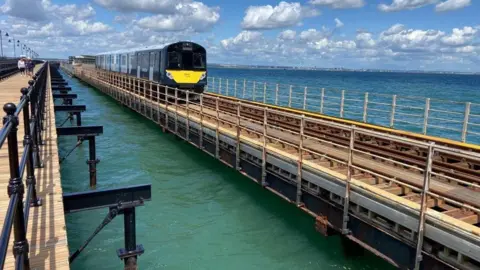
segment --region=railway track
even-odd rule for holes
[[[204,94],[202,99],[203,109],[198,101],[189,103],[189,113],[215,123],[218,119],[220,127],[236,130],[238,109],[240,102],[241,134],[254,139],[262,140],[265,120],[268,124],[266,131],[268,138],[265,144],[295,156],[299,155],[299,138],[301,122],[300,118],[302,114],[309,116],[304,120],[302,158],[335,172],[346,176],[348,172],[347,166],[351,129],[351,125],[357,125],[366,130],[371,130],[373,133],[357,132],[353,141],[355,148],[352,160],[353,169],[352,178],[416,203],[421,204],[425,169],[427,161],[428,149],[425,145],[432,142],[437,146],[443,146],[454,151],[436,151],[433,159],[430,188],[426,202],[428,207],[461,221],[480,227],[480,147],[450,140],[390,129],[333,117],[328,117],[302,111],[212,94]],[[164,88],[154,83],[139,79],[133,85],[127,77],[120,76],[120,80],[109,77],[102,78],[114,85],[136,94],[148,100],[165,103]],[[184,96],[175,103],[173,91],[168,105],[177,106],[178,110],[186,111],[186,106]],[[467,152],[467,155],[455,153],[455,150]],[[264,120],[264,108],[268,108],[267,116]],[[405,140],[398,140],[398,135]],[[216,113],[217,105],[220,113]],[[315,119],[323,120],[319,123]],[[423,143],[422,147],[417,143]]]
[[[353,173],[353,178],[414,202],[420,203],[424,169],[427,159],[427,149],[405,142],[401,142],[368,134],[359,134],[354,137],[355,152],[353,159],[353,163],[356,167]],[[449,153],[437,152],[434,157],[432,171],[430,188],[431,192],[427,199],[427,206],[442,213],[473,225],[479,226],[480,193],[480,160],[472,157],[471,159]],[[348,147],[350,143],[350,130],[306,120],[304,128],[305,139],[303,145],[305,150],[303,158],[342,174],[347,175]],[[251,132],[251,136],[261,138],[260,133],[263,129],[264,113],[264,107],[269,107],[267,118],[268,124],[279,128],[268,128],[269,143],[287,152],[297,154],[298,135],[289,137],[288,133],[299,134],[300,124],[299,117],[290,117],[284,114],[280,108],[241,100],[242,104],[255,105],[242,107],[240,113],[241,117],[254,123],[249,126],[260,132]],[[203,106],[210,109],[215,110],[218,97],[218,107],[220,111],[231,116],[237,116],[236,100],[232,98],[209,95],[203,95]],[[276,143],[273,137],[293,143],[292,145]],[[436,142],[437,144],[464,150],[457,145]],[[411,136],[407,139],[418,139]],[[423,142],[432,142],[427,139]]]

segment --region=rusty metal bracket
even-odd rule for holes
[[[328,227],[328,221],[327,216],[319,215],[318,217],[317,215],[315,222],[315,226],[316,230],[322,234],[324,236],[329,236]]]

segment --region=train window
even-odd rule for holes
[[[155,60],[155,54],[156,53],[152,52],[150,54],[150,61],[149,66],[152,67],[154,66]]]
[[[206,60],[205,54],[199,53],[194,53],[193,56],[193,67],[196,69],[203,69],[205,68],[205,64]]]
[[[179,69],[181,68],[180,63],[179,54],[176,52],[169,52],[168,55],[168,68],[171,69]]]
[[[155,55],[154,68],[156,70],[158,70],[160,65],[160,54],[157,52],[153,54]]]
[[[136,68],[137,67],[136,56],[135,54],[131,54],[130,56],[130,60],[131,66]]]
[[[142,56],[142,62],[141,64],[142,68],[148,68],[149,64],[149,57],[148,53],[143,53]]]

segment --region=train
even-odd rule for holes
[[[207,82],[207,60],[206,49],[197,43],[185,41],[178,42],[165,45],[114,51],[102,53],[95,55],[95,67],[100,69],[127,74],[159,83],[159,84],[173,88],[184,89],[198,93],[203,93]]]

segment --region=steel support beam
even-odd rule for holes
[[[88,210],[111,207],[115,207],[121,205],[126,205],[130,204],[135,205],[151,200],[151,184],[145,184],[139,185],[117,188],[104,190],[87,191],[83,192],[70,193],[63,195],[64,213],[71,213]]]
[[[58,136],[97,136],[101,134],[103,134],[103,126],[82,126],[80,127],[61,127],[57,128],[57,132]]]
[[[73,112],[71,113],[78,112],[82,112],[86,111],[86,106],[84,105],[55,105],[54,107],[54,111],[57,112]]]

